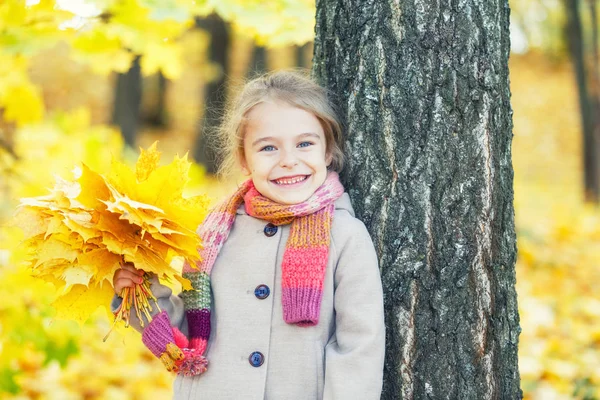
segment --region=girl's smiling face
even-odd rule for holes
[[[327,153],[326,138],[322,127],[316,116],[309,112],[280,101],[260,103],[252,108],[246,116],[247,120],[244,136],[244,158],[242,162],[242,171],[251,178],[256,188],[262,195],[280,204],[297,204],[306,200],[323,184],[327,175],[327,167],[331,162],[331,156]]]

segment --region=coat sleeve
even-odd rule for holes
[[[363,223],[353,218],[352,224],[357,228],[352,230],[344,243],[336,243],[334,238],[333,244],[343,246],[336,249],[338,259],[334,280],[335,331],[325,348],[325,365],[324,400],[355,399],[373,400],[380,399],[382,387],[385,346],[385,328],[383,306],[383,294],[377,256],[371,239]]]
[[[188,331],[187,326],[187,318],[185,318],[184,304],[181,297],[173,295],[170,288],[160,283],[156,275],[152,274],[150,281],[151,285],[150,288],[153,294],[157,299],[160,309],[167,312],[172,326],[176,327],[187,336]],[[143,331],[134,309],[132,307],[130,315],[130,325],[135,329],[141,333]],[[111,305],[111,310],[113,313],[118,309],[123,299],[115,295],[112,300]],[[149,300],[154,309],[149,313],[154,317],[158,312],[153,301]],[[147,326],[149,321],[143,316],[145,326]]]

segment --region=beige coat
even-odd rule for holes
[[[201,376],[190,378],[178,376],[174,383],[174,399],[309,400],[313,399],[342,400],[356,399],[365,400],[379,400],[382,386],[385,332],[383,310],[383,297],[377,257],[370,237],[363,223],[355,218],[348,195],[344,194],[337,202],[332,225],[332,237],[321,308],[320,323],[309,328],[286,324],[283,319],[281,296],[281,262],[289,232],[289,225],[280,227],[272,238],[264,234],[265,222],[247,215],[242,205],[238,211],[232,230],[212,269],[211,278],[213,296],[212,329],[206,354],[209,361],[208,370]],[[170,314],[172,323],[188,333],[181,298],[172,295],[170,289],[155,282],[152,286],[153,291],[160,299],[160,306]],[[260,351],[264,356],[264,364],[255,368],[249,361],[250,353]],[[258,299],[253,289],[262,284],[269,286],[270,294],[266,299]]]

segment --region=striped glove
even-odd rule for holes
[[[168,371],[180,373],[185,376],[192,376],[199,375],[206,371],[208,362],[204,356],[197,350],[188,348],[188,339],[176,328],[171,326],[169,317],[165,311],[154,316],[152,320],[142,333],[142,341],[149,350],[158,358],[162,361]]]

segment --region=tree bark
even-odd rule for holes
[[[508,63],[509,53],[509,11],[508,0],[465,0],[425,2],[421,0],[317,0],[316,34],[312,74],[333,93],[345,126],[348,164],[342,175],[357,215],[367,225],[379,254],[385,297],[387,341],[383,399],[521,399],[517,352],[520,328],[515,287],[516,242],[513,201],[513,173],[511,157],[512,127]]]
[[[112,120],[114,124],[119,126],[123,137],[128,146],[135,147],[142,95],[142,81],[140,63],[140,57],[136,56],[129,70],[126,74],[119,73],[117,79],[115,91],[115,98],[113,104],[113,109]]]
[[[204,100],[204,114],[194,152],[194,158],[200,163],[204,165],[209,174],[216,174],[218,170],[219,166],[217,155],[218,151],[216,138],[214,132],[221,124],[224,104],[226,95],[226,81],[229,70],[229,66],[228,53],[230,45],[230,36],[228,27],[224,20],[216,14],[212,14],[204,19],[196,19],[196,26],[207,31],[210,35],[210,61],[220,66],[221,74],[219,78],[210,82],[205,87]]]

